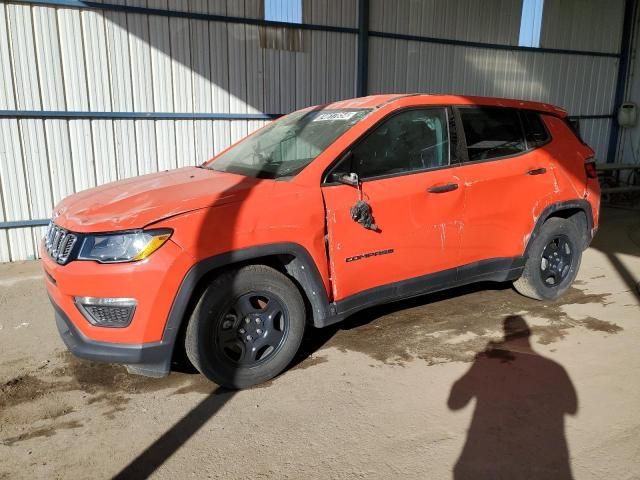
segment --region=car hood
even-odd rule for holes
[[[195,167],[186,167],[178,169],[142,176],[110,183],[72,195],[64,199],[54,210],[54,219],[57,224],[72,231],[83,232],[104,232],[140,228],[166,218],[198,209],[231,203],[245,199],[252,188],[273,182]]]

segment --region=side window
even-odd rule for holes
[[[521,116],[527,145],[527,149],[531,149],[536,148],[546,143],[550,138],[547,130],[539,113],[532,111],[521,111]]]
[[[430,109],[408,110],[395,115],[388,119],[378,126],[361,142],[353,148],[352,164],[361,179],[428,169],[449,165],[449,147],[447,114],[445,108],[434,108]]]
[[[525,151],[525,143],[517,109],[494,107],[476,107],[468,108],[464,107],[459,109],[466,140],[469,161],[483,160],[517,154]]]

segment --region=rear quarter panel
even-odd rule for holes
[[[600,196],[600,187],[597,179],[587,179],[584,163],[589,159],[594,158],[595,152],[587,145],[581,142],[569,128],[563,119],[549,115],[543,115],[544,120],[554,140],[548,146],[548,150],[552,157],[551,164],[555,181],[556,201],[563,201],[575,199],[587,199],[591,205],[594,227],[597,228],[599,220]]]
[[[578,140],[576,136],[568,128],[563,119],[547,115],[542,115],[553,139],[548,145],[547,151],[551,154],[552,158],[551,164],[556,182],[557,193],[562,197],[584,198],[586,193],[587,179],[584,164],[587,159],[593,156],[593,150]]]

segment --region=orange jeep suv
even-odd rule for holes
[[[81,358],[126,364],[132,372],[160,377],[169,373],[174,349],[183,348],[192,364],[209,379],[225,387],[240,388],[269,380],[287,367],[299,347],[307,324],[324,328],[364,308],[477,281],[513,281],[517,291],[537,299],[555,299],[564,293],[576,277],[582,254],[597,230],[600,195],[592,149],[582,142],[564,110],[547,104],[492,98],[419,94],[370,96],[304,109],[278,119],[198,167],[187,167],[115,182],[70,196],[58,204],[41,247],[42,264],[59,331],[69,350]]]

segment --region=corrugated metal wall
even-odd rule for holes
[[[405,91],[453,92],[462,94],[526,99],[547,102],[562,106],[574,115],[608,115],[612,113],[618,58],[576,56],[571,55],[494,50],[381,38],[372,38],[371,43],[371,57],[369,85],[372,92]],[[596,151],[600,161],[606,161],[610,123],[611,119],[582,119],[580,124],[584,138]]]
[[[430,42],[378,37],[370,40],[369,86],[372,93],[397,91],[452,92],[463,94],[517,98],[548,102],[564,107],[573,115],[612,115],[619,59],[615,57],[486,48],[477,48],[467,45],[446,45]],[[510,0],[486,0],[479,2],[464,0],[403,0],[399,1],[371,0],[371,31],[515,46],[518,42],[520,23],[521,2]],[[619,53],[625,0],[545,0],[540,47],[567,50],[592,51],[613,54]],[[595,149],[601,162],[606,160],[611,118],[581,119],[582,135]]]
[[[584,0],[544,0],[543,20],[541,35],[541,46],[549,48],[559,48],[598,52],[617,53],[620,49],[624,8],[624,0],[608,0],[604,1]]]
[[[285,49],[262,48],[261,34],[276,42],[286,37],[284,29],[251,24],[120,11],[31,5],[0,2],[0,110],[33,111],[202,113],[225,114],[281,114],[309,105],[356,96],[356,33],[302,29]],[[607,116],[612,113],[625,0],[545,0],[541,44],[548,49],[591,50],[605,55],[596,56],[544,51],[509,50],[472,44],[444,44],[422,39],[384,38],[385,33],[419,36],[457,41],[517,46],[520,24],[521,0],[370,0],[369,92],[439,92],[512,97],[546,101],[566,107],[573,115]],[[170,118],[55,118],[0,118],[0,222],[47,219],[54,204],[68,194],[117,179],[201,162],[263,124],[265,120]],[[110,0],[103,3],[253,19],[263,19],[263,0]],[[357,0],[303,0],[303,23],[338,27],[357,28]],[[0,229],[0,262],[34,258],[42,228]],[[582,119],[583,135],[604,160],[611,118]]]
[[[484,0],[480,1],[468,0],[399,0],[395,1],[381,0],[370,0],[370,29],[374,31],[399,33],[432,37],[509,45],[517,45],[520,25],[521,9],[521,0]]]
[[[322,31],[303,31],[303,51],[263,49],[260,45],[259,26],[109,11],[0,4],[0,109],[95,112],[280,113],[355,95],[356,35]],[[0,119],[0,222],[48,218],[55,203],[71,193],[118,179],[201,162],[266,122],[256,120]],[[262,0],[200,0],[185,2],[178,0],[129,0],[126,5],[214,14],[261,19]],[[355,26],[356,1],[305,0],[304,22],[322,25]],[[43,227],[0,230],[0,262],[35,258]]]

